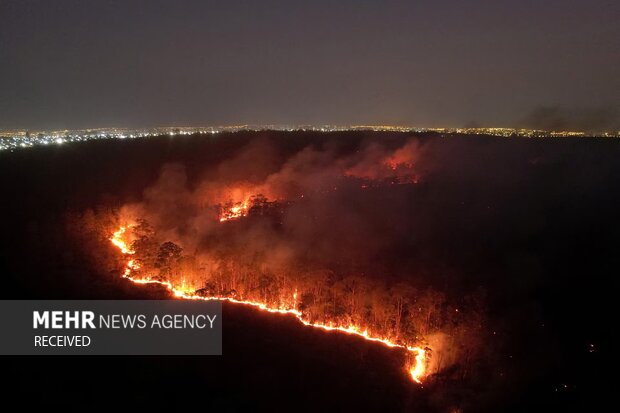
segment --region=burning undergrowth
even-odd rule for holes
[[[134,259],[128,276],[137,282],[166,282],[184,295],[250,302],[271,309],[287,309],[282,317],[229,304],[229,357],[221,359],[219,371],[232,383],[272,374],[272,363],[281,363],[282,384],[298,373],[288,365],[298,362],[299,371],[344,366],[342,350],[330,346],[334,341],[361,342],[350,353],[371,381],[386,377],[378,404],[391,400],[429,402],[442,410],[479,410],[481,406],[503,406],[545,393],[548,401],[557,396],[554,389],[599,389],[598,367],[608,363],[603,350],[610,319],[600,315],[613,314],[613,288],[608,288],[616,257],[618,196],[612,189],[618,183],[618,146],[612,141],[495,139],[479,137],[293,133],[266,132],[180,138],[160,137],[143,141],[96,143],[71,148],[38,150],[8,155],[3,182],[7,194],[2,266],[10,281],[4,289],[7,298],[28,297],[96,299],[172,297],[163,287],[137,287],[121,277]],[[423,387],[410,383],[402,366],[414,367],[417,353],[369,346],[391,360],[374,363],[364,359],[365,342],[298,327],[292,316],[300,315],[308,323],[354,327],[358,333],[424,349],[427,374],[422,377]],[[283,349],[297,332],[319,337],[320,347],[295,347],[296,355],[261,366],[245,355],[240,338],[261,337],[261,327],[248,331],[256,320],[272,320]],[[123,226],[124,253],[109,239]],[[236,313],[249,314],[244,329],[236,329],[233,320]],[[360,381],[351,378],[351,394],[357,394]],[[301,351],[307,351],[311,361],[301,362]],[[574,319],[588,319],[576,329]],[[254,372],[237,370],[254,365]],[[306,395],[306,382],[298,390]]]
[[[122,206],[117,218],[118,226],[111,239],[125,256],[124,276],[136,282],[163,284],[180,297],[198,299],[220,299],[253,305],[265,310],[292,314],[305,324],[329,330],[338,330],[407,350],[409,375],[416,381],[440,372],[462,375],[475,354],[476,336],[482,325],[480,300],[468,296],[453,304],[435,286],[417,282],[416,275],[407,270],[407,251],[399,251],[415,233],[409,218],[417,186],[424,182],[423,168],[416,167],[424,150],[415,139],[393,148],[374,142],[343,153],[335,146],[306,147],[284,158],[268,141],[254,140],[233,157],[213,166],[206,166],[197,177],[189,178],[182,163],[166,165],[155,183],[145,190],[141,202]]]

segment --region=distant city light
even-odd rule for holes
[[[602,133],[593,135],[582,132],[562,131],[550,131],[507,128],[423,128],[403,126],[377,125],[356,125],[344,126],[322,125],[317,126],[299,125],[262,125],[258,126],[242,125],[234,126],[206,127],[167,127],[143,129],[119,129],[121,128],[53,131],[29,131],[21,130],[0,132],[0,151],[5,150],[24,149],[36,146],[54,144],[60,145],[68,143],[107,139],[128,139],[143,138],[167,135],[171,136],[179,136],[227,133],[243,131],[307,131],[323,133],[354,131],[366,131],[408,133],[435,133],[442,137],[447,137],[454,134],[469,135],[484,135],[502,137],[546,138],[577,137],[620,137],[620,131]]]

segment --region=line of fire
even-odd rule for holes
[[[396,148],[372,147],[352,158],[339,158],[328,168],[320,167],[325,153],[306,149],[298,153],[275,172],[258,181],[219,182],[210,180],[191,190],[178,189],[184,187],[182,174],[176,166],[165,167],[158,181],[145,191],[143,202],[126,205],[104,217],[85,215],[82,220],[97,220],[78,225],[95,226],[105,233],[120,255],[122,269],[118,275],[136,284],[157,284],[168,290],[174,298],[194,300],[219,300],[252,307],[256,310],[293,317],[307,327],[349,335],[387,347],[403,356],[403,377],[420,385],[441,375],[465,377],[476,356],[476,348],[483,322],[480,298],[465,297],[458,303],[453,303],[439,290],[431,286],[417,286],[411,282],[383,276],[373,277],[362,269],[314,262],[299,258],[295,239],[286,233],[287,220],[301,205],[330,202],[329,198],[347,192],[397,191],[423,184],[423,178],[415,168],[420,149],[414,140]],[[169,226],[170,214],[181,215],[189,203],[194,209],[182,225]]]

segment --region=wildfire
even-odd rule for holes
[[[330,323],[311,322],[304,318],[304,314],[296,308],[297,298],[297,290],[293,293],[292,305],[281,304],[277,309],[265,303],[235,299],[230,297],[211,296],[207,297],[195,294],[196,289],[183,280],[180,286],[167,281],[136,278],[132,277],[132,273],[141,267],[132,259],[128,259],[122,276],[136,284],[157,284],[163,286],[173,293],[175,297],[185,299],[210,301],[211,300],[224,301],[253,307],[263,311],[294,316],[300,322],[306,326],[317,328],[327,331],[336,331],[361,337],[366,340],[379,343],[391,348],[399,348],[407,351],[416,361],[406,368],[414,382],[420,383],[426,372],[426,352],[424,348],[398,344],[386,338],[374,337],[369,332],[354,325],[341,326]],[[129,246],[123,238],[128,227],[124,226],[112,234],[110,240],[124,255],[131,255],[135,253]],[[239,210],[240,215],[228,218],[224,216],[220,217],[221,222],[241,216],[243,210]]]
[[[223,222],[243,217],[248,215],[248,213],[250,206],[250,200],[246,198],[246,200],[232,204],[232,206],[229,206],[222,211],[220,215],[219,221]]]
[[[121,226],[113,235],[110,239],[113,244],[120,249],[123,254],[134,254],[134,251],[128,246],[123,237],[128,227],[126,226]]]

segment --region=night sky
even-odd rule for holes
[[[620,106],[620,3],[616,0],[561,0],[297,1],[181,1],[59,1],[0,0],[0,128],[73,128],[118,126],[276,124],[398,124],[421,126],[545,126],[547,121],[578,128],[611,128],[618,124],[617,110]]]

